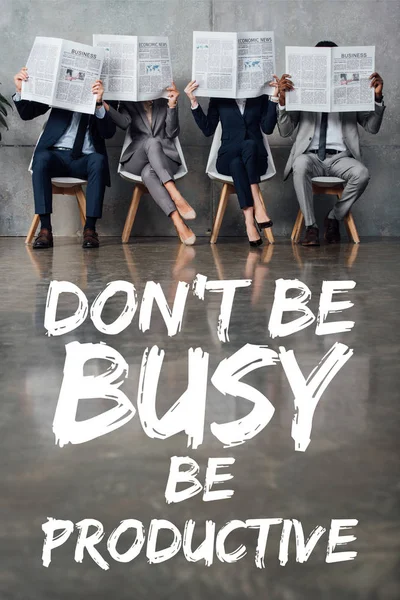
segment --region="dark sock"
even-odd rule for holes
[[[97,218],[95,217],[86,217],[86,222],[84,228],[85,229],[91,229],[95,230]]]
[[[51,220],[51,215],[50,213],[40,214],[41,226],[41,228],[44,228],[50,230],[48,231],[52,231]]]

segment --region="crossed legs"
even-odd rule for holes
[[[254,217],[259,222],[264,222],[270,220],[259,194],[259,187],[260,175],[267,170],[268,160],[267,154],[260,157],[257,144],[254,140],[244,140],[241,144],[218,157],[216,166],[218,171],[222,174],[232,176],[240,206],[244,214],[247,234],[250,241],[254,241],[259,238],[259,234],[254,222]]]
[[[165,154],[160,141],[155,138],[149,137],[144,143],[141,148],[136,151],[129,161],[123,167],[128,171],[141,176],[143,182],[156,203],[163,211],[172,220],[180,238],[184,242],[193,237],[193,232],[184,222],[181,215],[187,218],[194,218],[196,214],[180,193],[176,186],[173,178],[179,167],[179,164],[171,159]]]

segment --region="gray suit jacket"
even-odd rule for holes
[[[292,170],[294,160],[306,151],[314,135],[318,113],[310,112],[287,111],[277,108],[278,112],[278,118],[277,122],[279,131],[282,137],[288,137],[292,135],[297,127],[298,127],[294,143],[284,171],[284,179],[287,179]],[[368,112],[351,112],[339,113],[342,124],[343,141],[345,145],[355,159],[361,161],[361,156],[358,127],[358,123],[368,132],[374,134],[378,133],[381,125],[385,107],[382,105],[375,104],[375,110]]]
[[[177,137],[179,133],[179,127],[178,108],[168,108],[168,100],[161,98],[153,101],[152,118],[152,126],[150,127],[142,102],[121,102],[118,111],[110,105],[108,113],[117,126],[125,130],[129,127],[132,141],[126,149],[121,159],[121,163],[126,163],[149,136],[160,140],[164,151],[167,156],[179,164],[181,163],[173,138]]]

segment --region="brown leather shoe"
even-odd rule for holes
[[[333,218],[329,218],[329,212],[324,221],[325,228],[325,232],[324,237],[327,242],[331,244],[334,243],[339,243],[341,238],[340,234],[339,223],[338,219]]]
[[[87,249],[90,248],[98,248],[100,244],[99,243],[99,238],[97,233],[95,230],[87,228],[88,229],[84,229],[83,236],[83,242],[82,247]]]
[[[53,239],[52,232],[45,228],[42,228],[40,231],[33,244],[33,249],[43,249],[52,248],[53,246]]]
[[[307,226],[305,236],[301,243],[301,245],[306,246],[320,246],[319,237],[319,232],[318,228],[311,226]]]

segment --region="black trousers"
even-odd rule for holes
[[[234,146],[219,156],[216,163],[217,171],[223,175],[232,176],[241,209],[253,206],[254,202],[252,197],[250,185],[260,183],[260,176],[267,172],[268,162],[268,156],[266,152],[260,155],[257,143],[253,140],[244,140],[241,144]]]
[[[44,214],[52,212],[52,187],[51,178],[56,177],[74,177],[88,181],[86,192],[86,216],[98,218],[102,217],[102,209],[105,190],[106,156],[96,152],[84,155],[76,160],[71,157],[71,151],[53,149],[36,152],[34,156],[32,168],[33,173],[32,177],[35,207],[35,214]]]

